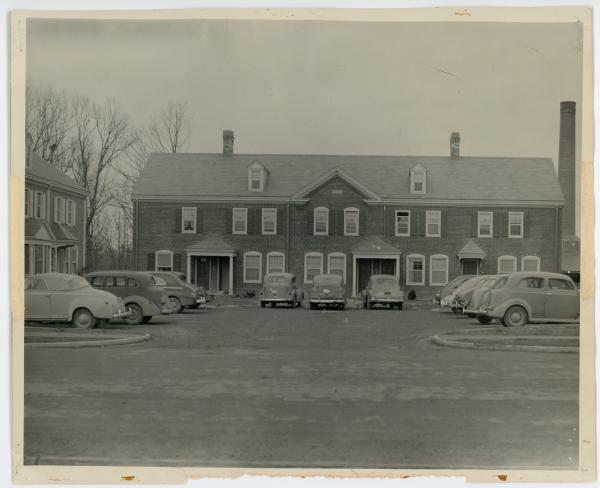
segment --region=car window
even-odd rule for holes
[[[549,288],[552,289],[560,289],[573,290],[574,288],[572,283],[566,280],[560,279],[549,279]]]
[[[138,281],[132,278],[128,278],[127,281],[127,286],[130,287],[138,287]]]
[[[162,278],[157,276],[151,276],[152,281],[154,285],[162,286],[166,286],[167,285],[166,281]]]
[[[106,277],[105,280],[105,287],[114,287],[114,277]]]
[[[80,277],[77,277],[70,280],[69,283],[68,289],[75,290],[89,287],[91,285],[84,278]]]
[[[544,287],[544,282],[543,278],[527,277],[529,278],[524,278],[519,282],[518,287],[518,288],[541,289]]]
[[[268,283],[285,283],[289,280],[284,276],[271,276],[266,278],[265,277],[265,282]]]
[[[506,283],[508,278],[509,277],[505,276],[499,279],[498,280],[493,287],[493,289],[497,289],[502,288]]]
[[[393,285],[397,284],[396,280],[393,278],[378,278],[374,280],[376,285]]]
[[[170,286],[178,286],[181,284],[179,280],[176,276],[168,274],[164,273],[166,274],[157,275],[158,277],[162,279]]]
[[[118,287],[125,287],[127,282],[126,278],[124,277],[116,277],[115,280],[115,286]]]
[[[101,287],[103,286],[104,278],[100,276],[95,276],[97,277],[93,277],[91,282],[92,286],[97,287]]]
[[[46,283],[42,279],[36,278],[31,278],[26,282],[26,286],[25,289],[28,290],[48,290],[48,287]]]

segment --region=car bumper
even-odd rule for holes
[[[463,308],[462,312],[463,314],[472,315],[480,315],[480,313],[479,309],[477,309]]]
[[[345,304],[346,300],[342,298],[311,298],[308,303],[315,304]]]
[[[164,306],[161,310],[161,313],[162,315],[166,315],[171,314],[177,312],[177,307],[176,307],[172,305],[166,305],[168,306]]]
[[[294,300],[293,296],[288,298],[261,298],[261,302],[268,303],[272,302],[277,303],[288,303],[293,301]]]
[[[206,298],[204,297],[198,297],[195,302],[197,304],[201,305],[205,305],[206,303]]]
[[[369,303],[376,304],[380,304],[399,303],[403,303],[404,299],[394,298],[378,297],[374,297],[369,300]]]
[[[117,312],[113,313],[113,319],[126,318],[130,316],[131,314],[131,309],[127,309],[126,311]]]

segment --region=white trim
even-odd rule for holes
[[[316,207],[313,211],[313,235],[317,236],[322,235],[329,235],[329,209],[325,207]],[[326,226],[326,230],[323,232],[317,232],[316,228],[317,226],[317,212],[324,212],[326,215],[326,220],[325,222]]]
[[[395,236],[410,236],[411,226],[411,211],[409,210],[395,210],[394,233]],[[398,214],[400,213],[407,213],[408,215],[408,229],[407,233],[399,233],[398,230]]]
[[[508,212],[508,233],[507,231],[508,238],[523,238],[524,236],[524,212]],[[520,234],[516,235],[511,235],[511,216],[520,216]]]
[[[265,235],[276,235],[277,233],[277,208],[262,208],[261,219],[261,226],[262,234]],[[274,213],[274,230],[272,231],[265,231],[265,211],[267,211],[267,213]]]
[[[184,233],[197,233],[197,207],[181,207],[181,232]],[[193,230],[185,230],[184,226],[185,220],[191,220],[193,223]],[[194,215],[193,219],[186,219],[185,216],[185,212],[187,211],[193,211],[193,215]]]
[[[526,260],[536,261],[537,269],[533,271],[538,271],[539,273],[541,266],[541,261],[540,257],[531,255],[527,255],[529,256],[523,256],[521,259],[521,271],[531,271],[529,270],[525,270],[524,268],[524,264]]]
[[[304,256],[304,283],[310,283],[314,282],[312,280],[308,280],[307,273],[307,258],[310,257],[319,257],[320,259],[320,266],[318,275],[323,273],[323,254],[318,252],[307,252]]]
[[[420,254],[410,254],[406,256],[406,285],[418,285],[420,286],[425,285],[425,256]],[[420,282],[416,282],[410,281],[410,271],[409,264],[411,263],[411,259],[417,259],[421,260],[423,267],[421,271],[422,279]]]
[[[517,270],[517,259],[515,256],[509,255],[501,255],[503,256],[499,256],[497,260],[497,264],[498,274],[510,273],[518,271]],[[501,268],[500,264],[503,260],[507,261],[510,260],[512,261],[514,265],[512,271],[502,271]]]
[[[331,258],[343,258],[343,263],[342,274],[344,286],[346,283],[346,254],[339,252],[333,252],[328,254],[327,259],[327,266],[328,274],[332,274],[331,271]]]
[[[426,211],[426,220],[425,227],[426,225],[425,231],[426,237],[441,237],[442,228],[442,215],[441,211]],[[437,215],[438,219],[437,224],[438,232],[434,234],[429,234],[429,223],[430,225],[429,218]],[[432,225],[437,222],[431,222]]]
[[[248,168],[248,191],[253,192],[261,192],[264,190],[265,176],[265,170],[264,166],[260,163],[255,160]],[[259,182],[259,188],[252,188],[252,173],[256,170],[260,171]]]
[[[154,271],[159,271],[159,267],[163,268],[168,267],[172,268],[169,270],[172,271],[173,269],[173,252],[169,250],[159,250],[155,251],[155,267]],[[170,266],[159,266],[159,254],[164,255],[169,255],[170,257]]]
[[[267,274],[273,272],[275,272],[271,270],[270,262],[270,258],[273,257],[281,257],[282,259],[282,267],[281,272],[285,272],[285,253],[281,252],[268,252],[266,258],[266,272]]]
[[[83,188],[75,188],[49,179],[43,178],[31,173],[32,172],[27,172],[25,176],[25,180],[29,180],[33,182],[40,183],[47,185],[50,187],[59,189],[64,190],[68,192],[75,193],[83,197],[87,197],[89,195],[89,191]]]
[[[361,193],[367,196],[370,200],[381,201],[381,197],[376,193],[370,190],[361,183],[350,176],[339,168],[335,167],[330,171],[322,175],[289,197],[293,200],[300,199],[324,184],[335,176],[339,177],[347,183],[356,188]]]
[[[429,282],[430,286],[445,286],[448,282],[448,278],[449,258],[447,255],[441,254],[435,254],[430,256],[429,271]],[[442,282],[434,282],[433,277],[433,259],[445,259],[445,280]]]
[[[244,253],[243,258],[243,279],[244,283],[262,283],[262,253],[255,251],[249,251]],[[258,280],[248,280],[246,274],[247,276],[247,267],[246,262],[248,256],[254,257],[258,256],[259,260],[258,267]]]
[[[248,222],[248,209],[246,208],[233,208],[232,211],[232,234],[247,234]],[[236,217],[235,219],[236,212],[241,212],[244,216],[244,231],[236,231],[235,228]]]
[[[410,169],[410,194],[425,194],[427,186],[427,169],[420,163],[418,163]],[[422,190],[415,190],[415,175],[423,175],[422,184],[423,185]]]
[[[359,236],[360,218],[360,210],[355,207],[348,207],[344,209],[344,223],[343,221],[344,229],[344,236]],[[352,213],[356,213],[356,232],[353,233],[347,232],[347,226],[346,228],[347,220],[347,215]]]
[[[25,218],[29,218],[31,214],[31,198],[32,193],[29,189],[25,187],[24,192],[24,214]]]
[[[477,211],[477,238],[490,238],[494,237],[493,226],[493,218],[494,216],[492,211]],[[490,217],[490,235],[485,234],[481,234],[481,221],[482,217],[489,215]]]

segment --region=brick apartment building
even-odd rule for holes
[[[295,274],[300,285],[310,284],[314,275],[321,272],[338,273],[344,277],[348,296],[357,295],[373,272],[398,275],[403,286],[427,297],[459,274],[511,272],[518,270],[560,270],[564,199],[552,159],[524,158],[461,157],[459,133],[451,133],[449,157],[234,154],[232,131],[223,131],[223,154],[151,154],[134,192],[134,246],[137,270],[182,270],[189,280],[218,293],[239,294],[258,289],[265,273],[285,270]],[[561,122],[573,120],[571,134],[574,139],[574,103],[561,103]],[[572,167],[569,172],[574,182],[574,153],[563,158]]]
[[[25,178],[25,227],[24,270],[26,276],[46,272],[59,272],[77,274],[85,265],[85,210],[87,191],[80,185],[43,159],[32,150],[31,136],[27,134]]]

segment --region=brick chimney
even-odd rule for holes
[[[456,159],[460,157],[460,136],[459,132],[452,132],[450,138],[450,157],[454,159]]]
[[[233,155],[234,147],[234,134],[232,130],[225,129],[223,132],[223,156],[229,156]]]
[[[572,101],[564,101],[560,103],[560,133],[559,144],[558,175],[559,181],[565,200],[565,204],[562,214],[562,231],[563,237],[575,235],[575,192],[576,188],[575,175],[575,164],[576,148],[575,144],[576,130],[576,103]]]

